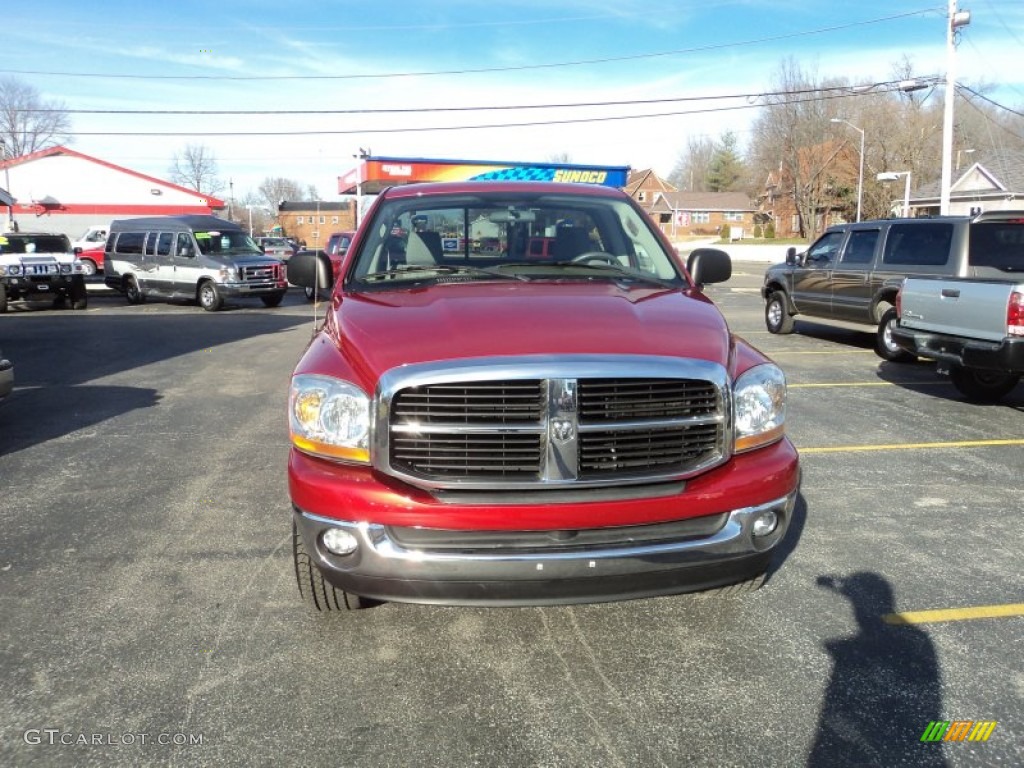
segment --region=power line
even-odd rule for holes
[[[788,96],[816,93],[838,92],[847,95],[861,95],[873,92],[878,93],[897,89],[901,81],[890,81],[852,86],[831,86],[792,90],[749,93],[669,97],[654,99],[617,100],[590,102],[547,103],[535,104],[383,108],[331,109],[280,109],[237,110],[225,109],[210,110],[134,109],[72,109],[52,107],[27,108],[19,111],[27,113],[50,113],[104,115],[152,115],[227,116],[312,115],[413,114],[457,112],[496,111],[634,106],[685,102],[746,99],[761,99],[777,96]],[[920,82],[930,81],[933,77],[915,78]]]
[[[401,77],[418,77],[509,72],[614,63],[705,52],[781,41],[872,25],[932,13],[940,10],[933,7],[884,17],[828,27],[730,43],[713,44],[689,48],[658,52],[572,61],[500,67],[409,72],[375,73],[339,75],[147,75],[124,73],[116,74],[29,70],[0,69],[0,73],[25,75],[142,80],[176,80],[197,81],[204,80],[243,81],[267,81],[300,80],[309,81],[332,80],[359,80]]]
[[[596,117],[465,125],[313,130],[257,131],[244,132],[226,131],[165,131],[153,132],[123,131],[71,132],[65,135],[76,137],[89,136],[181,137],[256,137],[348,135],[439,132],[488,129],[533,127],[646,119],[732,111],[759,108],[774,108],[833,99],[847,98],[863,94],[842,93],[816,97],[782,101],[774,103],[750,103],[732,106],[632,115],[620,115]]]

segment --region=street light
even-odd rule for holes
[[[910,193],[911,171],[904,172],[886,172],[878,173],[876,177],[878,181],[888,182],[898,180],[901,176],[905,178],[905,184],[903,206],[903,217],[910,217],[909,197]]]
[[[861,222],[861,209],[864,163],[864,153],[865,131],[843,118],[831,118],[830,122],[844,124],[859,132],[860,136],[860,146],[858,182],[857,191],[857,208],[856,221]]]

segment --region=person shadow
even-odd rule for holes
[[[820,576],[816,584],[850,600],[858,626],[857,635],[827,640],[825,646],[833,661],[833,667],[822,705],[814,743],[807,761],[809,768],[837,768],[843,766],[913,765],[928,768],[947,768],[941,743],[922,742],[921,737],[930,722],[942,719],[943,708],[940,673],[935,649],[927,634],[916,626],[887,623],[883,617],[896,611],[892,586],[876,572],[859,572],[846,577]]]

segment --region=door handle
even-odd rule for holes
[[[941,296],[944,298],[960,298],[960,290],[951,288],[943,288],[941,291]]]

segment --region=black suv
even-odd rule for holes
[[[912,356],[893,342],[891,332],[896,322],[895,298],[904,278],[911,275],[1006,278],[993,264],[994,252],[986,247],[1001,228],[1013,227],[1015,235],[1024,211],[991,211],[974,217],[958,216],[876,220],[830,227],[801,255],[790,247],[785,263],[768,267],[761,290],[765,303],[765,323],[771,334],[792,333],[796,315],[876,326],[876,352],[885,360],[906,360]]]

